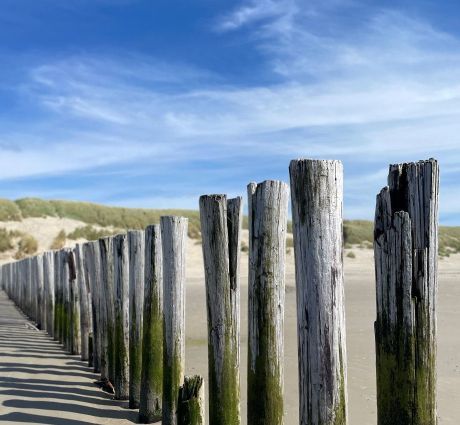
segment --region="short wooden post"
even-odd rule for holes
[[[114,283],[114,368],[114,383],[115,399],[122,400],[127,400],[129,397],[129,261],[127,235],[122,234],[114,237],[113,241]]]
[[[145,288],[144,299],[143,324],[142,367],[139,419],[139,423],[151,423],[161,419],[162,411],[161,407],[162,399],[163,375],[163,296],[162,263],[161,234],[160,225],[150,225],[145,230]]]
[[[388,185],[377,197],[374,242],[376,277],[377,318],[375,324],[378,425],[400,424],[405,425],[436,425],[436,304],[437,280],[438,212],[439,169],[437,162],[432,160],[390,166]]]
[[[105,361],[105,377],[113,386],[114,380],[114,313],[114,286],[113,263],[113,237],[106,237],[99,240],[99,247],[101,258],[101,283],[104,295],[104,299],[102,301],[105,307],[105,318],[106,316],[104,346],[103,346]]]
[[[200,376],[196,375],[191,377],[185,377],[183,386],[179,389],[178,414],[178,425],[205,425],[205,413],[204,390],[204,379]]]
[[[240,197],[227,201],[226,195],[205,195],[200,197],[200,214],[207,300],[208,324],[208,363],[209,385],[209,422],[214,425],[235,425],[240,423],[240,383],[239,368],[240,364],[239,335],[239,315],[240,309],[239,300],[240,296],[239,291],[238,258],[240,247],[242,212],[242,203]]]
[[[77,244],[74,249],[74,253],[78,286],[79,291],[80,311],[80,331],[81,347],[80,352],[82,361],[87,361],[89,357],[89,347],[90,319],[89,296],[89,283],[87,280],[87,274],[85,271],[83,247],[81,244]]]
[[[309,160],[291,160],[290,169],[297,296],[299,370],[300,425],[343,425],[347,423],[347,381],[345,323],[342,240],[343,171],[341,161]]]
[[[145,254],[144,241],[144,231],[140,230],[133,230],[128,232],[129,258],[129,312],[130,318],[129,341],[129,406],[132,410],[139,408],[141,379],[142,355],[143,315],[144,291],[144,258]]]
[[[48,251],[43,254],[43,266],[44,288],[44,293],[46,317],[46,330],[50,336],[54,336],[54,257],[53,252]]]
[[[184,379],[185,349],[185,253],[187,238],[188,219],[183,217],[166,216],[160,218],[163,262],[163,293],[164,297],[163,308],[163,387],[162,410],[162,425],[177,425],[177,408],[179,389]]]
[[[247,423],[254,425],[283,425],[284,387],[283,365],[284,361],[284,316],[286,237],[289,190],[287,184],[279,181],[265,181],[260,184],[252,183],[248,185],[249,248],[248,345],[248,400]]]

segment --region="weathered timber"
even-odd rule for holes
[[[205,400],[204,393],[205,387],[203,378],[197,375],[190,377],[185,377],[183,387],[182,385],[179,391],[178,412],[178,425],[205,425]]]
[[[346,384],[347,380],[343,268],[342,237],[343,171],[341,161],[311,160],[302,159],[291,161],[289,169],[290,173],[295,259],[298,326],[299,382],[299,417],[301,425],[343,425],[347,423],[347,397]]]
[[[113,242],[113,252],[114,294],[114,381],[115,399],[122,400],[127,400],[129,397],[129,262],[127,234],[122,234],[114,237]]]
[[[132,230],[128,232],[129,258],[129,314],[130,318],[129,341],[129,408],[134,409],[139,408],[140,398],[142,356],[143,314],[144,292],[144,258],[145,254],[144,241],[144,230]]]
[[[206,288],[208,326],[208,363],[209,385],[209,422],[214,425],[236,425],[240,423],[240,389],[239,308],[239,295],[238,257],[240,249],[242,206],[241,198],[236,198],[227,202],[227,195],[205,195],[200,197],[200,215]]]
[[[377,197],[374,240],[376,283],[377,317],[375,324],[378,425],[437,425],[436,402],[436,305],[437,281],[438,213],[439,171],[437,161],[431,160],[414,163],[390,165],[388,184]]]
[[[33,257],[34,265],[33,271],[34,275],[35,285],[35,292],[34,296],[36,304],[35,305],[35,318],[37,325],[38,329],[44,330],[46,327],[46,312],[45,303],[43,273],[43,256],[44,255],[40,254]]]
[[[80,300],[79,276],[77,274],[77,269],[75,259],[74,250],[68,252],[69,281],[70,295],[70,321],[69,325],[70,339],[70,353],[75,355],[80,354],[81,346],[81,333]]]
[[[177,408],[179,389],[184,379],[185,347],[185,251],[187,240],[188,219],[183,217],[167,216],[160,218],[163,262],[163,386],[162,409],[162,425],[177,425]]]
[[[280,425],[284,424],[283,417],[284,377],[283,371],[284,353],[284,320],[286,238],[289,189],[287,184],[279,181],[265,181],[259,184],[252,183],[248,185],[249,249],[248,322],[248,392],[247,423],[254,425]]]
[[[110,382],[113,386],[114,380],[114,322],[115,318],[114,305],[114,285],[113,262],[113,237],[106,237],[99,240],[99,246],[101,262],[101,283],[102,291],[104,295],[102,300],[102,308],[105,308],[105,320],[104,324],[105,330],[105,335],[101,349],[104,350],[104,369],[101,368],[101,378]],[[107,381],[105,384],[106,388],[110,388],[110,385]]]
[[[77,279],[77,284],[79,292],[80,312],[80,352],[82,361],[87,361],[89,356],[88,346],[89,342],[90,324],[89,292],[89,284],[87,280],[87,274],[85,270],[83,250],[83,246],[81,244],[77,244],[74,249],[74,253]]]
[[[61,315],[62,311],[62,284],[60,275],[61,275],[61,251],[53,251],[54,259],[54,277],[55,301],[54,324],[54,329],[53,336],[55,340],[59,341],[61,326],[62,319]]]
[[[54,335],[54,269],[54,256],[52,251],[48,251],[43,254],[43,267],[44,289],[45,308],[46,320],[45,329],[51,337]]]
[[[145,282],[143,324],[142,367],[139,419],[139,423],[151,423],[161,419],[162,411],[161,407],[163,382],[163,296],[162,263],[161,233],[159,225],[150,225],[145,230]]]

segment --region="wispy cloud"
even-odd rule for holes
[[[202,190],[243,192],[246,181],[262,178],[287,178],[287,160],[298,156],[339,158],[345,161],[346,214],[350,217],[372,217],[375,192],[386,183],[386,164],[435,156],[457,177],[460,173],[455,167],[460,161],[460,85],[457,80],[460,70],[460,40],[433,27],[430,23],[393,10],[369,9],[350,1],[312,2],[297,0],[258,0],[244,3],[216,20],[216,29],[230,33],[243,30],[265,59],[265,64],[277,78],[273,84],[242,86],[207,70],[188,64],[175,64],[138,55],[121,58],[113,55],[82,54],[38,63],[18,88],[18,93],[43,113],[43,119],[28,123],[28,132],[7,128],[0,131],[0,177],[6,179],[94,170],[104,167],[123,169],[123,164],[139,162],[141,169],[163,183],[161,173],[173,178],[174,206],[191,205],[190,200]],[[114,195],[114,199],[129,205],[137,202],[166,205],[168,196],[157,187],[153,192],[139,186],[139,196]],[[330,18],[348,9],[358,10],[362,18],[357,22]],[[460,214],[458,203],[444,201],[445,214]],[[455,183],[450,179],[442,185],[446,193],[453,193]],[[193,188],[181,187],[181,180],[193,184]],[[21,151],[10,150],[11,146],[20,146]]]

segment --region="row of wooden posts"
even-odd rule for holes
[[[184,377],[185,337],[185,270],[187,218],[162,216],[160,224],[64,249],[39,255],[2,266],[0,273],[2,286],[10,297],[37,325],[63,344],[70,353],[79,354],[100,374],[101,384],[113,391],[116,399],[129,399],[130,408],[139,408],[139,422],[149,423],[161,418],[164,425],[204,424],[204,382],[201,376]],[[437,216],[439,171],[436,160],[390,166],[388,184],[377,197],[375,224],[375,251],[377,318],[375,324],[378,425],[436,425],[436,292]],[[340,161],[310,160],[293,160],[290,165],[292,212],[296,275],[300,411],[300,425],[342,425],[347,423],[347,373],[342,244],[343,170]],[[265,181],[260,184],[250,183],[248,188],[249,246],[248,376],[247,421],[249,425],[283,425],[283,363],[286,233],[287,229],[289,186],[281,181]],[[242,198],[229,199],[224,195],[208,195],[199,199],[208,316],[209,424],[214,425],[240,425],[240,253],[242,218]]]

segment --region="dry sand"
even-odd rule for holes
[[[93,386],[94,377],[76,357],[63,355],[57,345],[40,332],[26,328],[24,318],[20,317],[9,303],[2,299],[0,305],[0,420],[5,423],[78,424],[130,424],[136,419],[136,413],[125,409],[124,405],[110,400],[108,396]],[[375,318],[374,279],[372,250],[353,249],[356,259],[345,257],[345,275],[348,364],[349,423],[353,425],[376,425],[376,410],[373,323]],[[457,424],[460,417],[460,338],[457,327],[460,323],[460,310],[457,305],[460,298],[460,254],[439,261],[438,346],[438,408],[440,425]],[[186,335],[186,374],[200,373],[207,378],[207,337],[204,280],[201,250],[201,244],[189,239],[187,262]],[[285,425],[298,424],[296,317],[293,256],[292,251],[287,257],[286,286],[285,356]],[[242,423],[246,423],[245,417],[247,342],[247,255],[243,253],[241,278],[242,344],[241,361]]]

